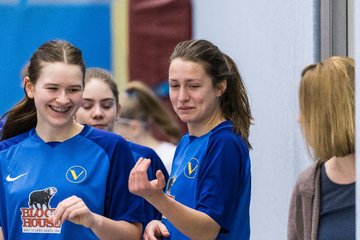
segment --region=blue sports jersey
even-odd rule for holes
[[[0,143],[0,175],[1,179],[0,196],[0,221],[5,240],[6,239],[98,239],[89,228],[66,221],[62,225],[48,221],[47,217],[54,211],[59,202],[73,195],[80,197],[92,212],[102,215],[115,220],[124,220],[130,222],[143,222],[143,200],[128,191],[128,180],[129,174],[134,164],[128,142],[118,135],[93,128],[85,125],[81,133],[63,142],[51,142],[45,143],[36,133],[34,129]]]
[[[142,145],[136,144],[132,142],[128,142],[131,150],[132,151],[135,162],[141,157],[151,159],[151,164],[148,169],[147,173],[150,181],[154,179],[156,179],[156,172],[157,170],[161,170],[164,175],[166,181],[168,180],[169,176],[165,167],[161,159],[160,158],[153,149],[150,148]],[[143,224],[143,230],[144,230],[146,226],[150,221],[155,220],[160,220],[162,216],[160,212],[154,207],[149,203],[146,201],[144,201],[144,209],[145,221]]]
[[[181,139],[176,150],[172,167],[172,171],[166,189],[167,193],[175,198],[175,200],[187,206],[202,212],[208,215],[220,225],[221,229],[217,239],[236,240],[245,240],[250,238],[250,226],[249,211],[251,188],[250,161],[248,148],[244,140],[238,135],[233,132],[233,124],[229,121],[225,121],[203,136],[197,137],[191,136],[187,134]],[[170,232],[170,239],[182,240],[183,239],[189,239],[173,226],[164,216],[162,220]]]

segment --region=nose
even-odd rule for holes
[[[179,92],[178,98],[180,100],[178,101],[185,102],[189,100],[189,96],[186,88],[184,87],[180,87]]]
[[[61,93],[57,96],[56,101],[60,104],[67,104],[69,101],[69,99],[67,95],[66,91],[61,91]]]
[[[95,105],[93,109],[93,111],[91,117],[94,119],[102,119],[104,117],[104,113],[101,107],[97,105]]]

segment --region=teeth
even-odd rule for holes
[[[50,106],[54,111],[61,112],[65,112],[70,108],[68,107],[62,107]]]

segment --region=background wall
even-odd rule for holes
[[[13,0],[0,0],[0,77],[0,116],[8,110],[23,97],[24,93],[21,84],[20,72],[33,53],[40,45],[49,40],[54,39],[66,39],[81,49],[86,63],[87,67],[94,66],[102,67],[106,69],[111,69],[111,55],[110,8],[108,1],[90,0],[50,0],[52,1],[38,0],[19,1]]]
[[[225,0],[220,2],[216,0],[194,0],[193,5],[193,38],[206,38],[218,45],[222,50],[234,58],[245,81],[250,99],[255,124],[251,128],[251,142],[254,148],[251,152],[252,164],[251,238],[252,240],[275,239],[286,239],[288,208],[291,193],[298,173],[310,164],[297,122],[298,106],[297,94],[301,71],[307,65],[314,62],[317,56],[315,31],[318,27],[314,24],[315,14],[313,1],[261,0],[252,1],[240,0]]]

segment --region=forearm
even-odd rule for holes
[[[4,240],[2,229],[0,226],[0,240]]]
[[[155,207],[179,230],[190,238],[193,239],[215,239],[220,231],[220,227],[211,217],[204,213],[188,207],[178,202],[172,198],[164,194],[162,194],[147,200]]]
[[[96,214],[95,222],[91,229],[99,239],[106,240],[108,239],[111,240],[119,239],[124,240],[132,240],[141,239],[141,223],[129,223],[125,221],[117,221],[104,217],[100,215]]]

